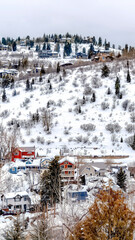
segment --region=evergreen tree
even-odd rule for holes
[[[36,45],[36,51],[37,53],[40,49],[39,45]]]
[[[130,74],[128,69],[127,74],[127,82],[130,83],[131,81],[131,79]]]
[[[2,102],[5,102],[7,98],[5,88],[3,91],[2,98]]]
[[[131,145],[132,149],[135,150],[135,135],[134,133],[133,142]]]
[[[102,75],[100,76],[104,77],[108,77],[110,72],[110,71],[107,65],[104,65],[102,69]]]
[[[82,51],[85,55],[86,53],[86,48],[84,46]]]
[[[3,45],[7,45],[7,42],[5,38],[3,36],[2,39],[2,43]]]
[[[121,167],[117,174],[117,185],[119,185],[119,187],[125,191],[126,189],[126,175],[124,171],[123,171]]]
[[[16,51],[17,49],[15,40],[12,44],[12,47],[13,51]]]
[[[45,74],[45,70],[43,65],[42,65],[40,73],[43,74]]]
[[[108,88],[107,93],[109,96],[111,93],[111,92],[110,88]]]
[[[28,78],[26,81],[26,91],[30,90],[30,83]]]
[[[64,54],[68,56],[70,56],[70,55],[72,52],[71,43],[70,43],[66,41],[65,43],[64,50]]]
[[[70,240],[133,240],[133,236],[135,227],[135,214],[130,210],[129,209],[125,201],[125,199],[122,192],[120,191],[114,191],[112,188],[108,187],[100,191],[96,196],[96,198],[94,202],[90,207],[87,216],[77,223],[74,228],[70,237]]]
[[[94,52],[94,47],[92,43],[90,46],[90,49],[88,51],[88,59],[90,59]]]
[[[61,197],[61,181],[60,170],[60,166],[58,162],[58,158],[56,156],[55,159],[50,163],[48,171],[44,171],[44,172],[41,177],[41,202],[42,206],[46,206],[48,202],[51,206],[52,205],[60,201]]]
[[[50,43],[47,43],[47,50],[51,50],[51,48]]]
[[[101,46],[102,46],[102,38],[100,36],[98,40],[98,45]]]
[[[76,43],[75,45],[75,53],[76,55],[78,51],[78,47]]]
[[[117,78],[115,84],[115,94],[118,95],[119,95],[120,91],[120,81],[118,77]]]
[[[95,102],[96,100],[96,96],[94,92],[93,92],[91,100],[91,102]]]
[[[39,114],[38,109],[35,116],[36,121],[39,122]]]
[[[81,106],[79,105],[78,109],[78,113],[81,113]]]
[[[42,74],[40,70],[40,73],[39,82],[42,82]]]
[[[46,43],[44,42],[42,50],[46,50]]]
[[[57,65],[57,69],[56,70],[58,74],[60,71],[60,65],[58,61]]]

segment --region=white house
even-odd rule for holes
[[[2,208],[9,208],[9,211],[14,212],[25,212],[28,208],[29,210],[29,208],[31,204],[31,200],[27,192],[25,191],[23,192],[17,192],[7,193],[1,196]]]

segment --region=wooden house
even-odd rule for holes
[[[28,208],[29,210],[29,208],[31,204],[31,200],[27,192],[25,191],[23,192],[15,192],[7,193],[1,196],[2,206],[2,208],[8,208],[10,212],[25,212]]]
[[[14,162],[17,160],[15,159],[20,159],[24,161],[28,160],[29,159],[34,159],[35,157],[35,147],[19,147],[15,149],[12,153],[12,159],[10,159]]]
[[[61,177],[64,179],[74,179],[75,169],[75,159],[76,158],[67,156],[65,157],[60,160],[59,161],[61,172]]]

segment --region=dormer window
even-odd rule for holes
[[[21,196],[17,195],[14,199],[15,202],[20,202],[21,200]]]

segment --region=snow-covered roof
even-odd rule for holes
[[[18,150],[21,151],[35,151],[35,147],[18,147]]]
[[[14,198],[18,195],[22,197],[25,196],[29,196],[27,192],[25,191],[21,192],[13,192],[4,194],[5,198],[8,199]]]
[[[67,156],[65,157],[60,160],[59,161],[60,164],[66,161],[71,162],[69,163],[75,164],[76,160],[76,158],[75,157],[71,157]]]

